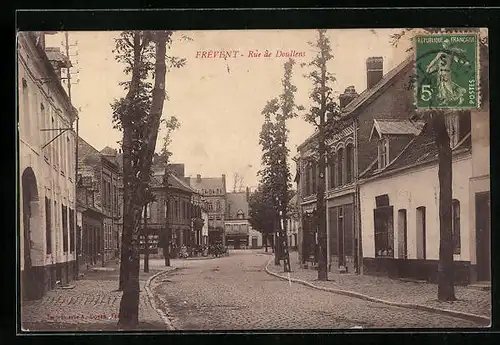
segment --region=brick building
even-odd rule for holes
[[[70,61],[56,49],[45,48],[45,36],[43,32],[19,32],[17,38],[18,124],[19,168],[19,211],[20,271],[22,299],[27,300],[41,298],[45,292],[55,287],[58,280],[64,285],[76,278],[77,268],[76,261],[75,172],[75,133],[72,127],[78,115],[61,83],[61,69],[71,67]]]
[[[360,235],[358,176],[371,165],[379,149],[369,139],[372,131],[374,119],[410,118],[414,113],[412,100],[413,91],[407,86],[413,74],[412,61],[408,58],[385,75],[383,74],[383,57],[370,57],[366,61],[367,89],[358,95],[351,85],[339,98],[341,117],[338,130],[327,139],[326,199],[327,246],[330,269],[338,269],[349,272],[359,272],[362,256]],[[302,233],[301,238],[301,256],[303,260],[314,255],[317,241],[317,227],[315,209],[317,180],[318,176],[317,162],[311,158],[314,152],[311,148],[318,133],[314,134],[298,147],[298,183],[301,212]],[[398,141],[399,147],[404,147],[405,140]]]
[[[226,245],[224,229],[224,224],[226,212],[226,204],[227,200],[226,187],[226,177],[223,173],[221,178],[207,177],[202,178],[198,173],[196,178],[187,177],[186,181],[197,193],[201,195],[201,200],[207,205],[208,213],[208,234],[209,244],[222,243]]]
[[[363,264],[365,273],[413,278],[437,282],[440,238],[439,229],[439,190],[437,150],[430,124],[415,130],[416,122],[374,119],[371,141],[380,150],[372,158],[372,164],[360,177],[361,215],[363,247]],[[463,284],[490,280],[491,254],[490,244],[491,230],[489,172],[489,104],[487,51],[483,51],[481,65],[482,109],[468,111],[450,111],[445,116],[453,154],[452,173],[452,233],[456,283]]]
[[[387,274],[391,276],[402,276],[435,281],[439,254],[438,182],[435,146],[428,126],[416,116],[414,105],[414,91],[411,87],[415,68],[414,57],[410,56],[386,74],[380,73],[381,58],[367,58],[367,89],[358,96],[350,87],[340,96],[341,114],[341,128],[328,139],[329,154],[327,158],[326,201],[327,239],[330,268],[373,274]],[[489,279],[490,250],[489,197],[489,146],[488,123],[489,115],[487,81],[487,53],[482,53],[481,72],[484,97],[484,104],[481,110],[448,114],[446,119],[454,154],[453,167],[453,216],[456,274],[457,281],[463,283]],[[317,172],[311,147],[316,133],[298,148],[297,167],[297,178],[303,230],[299,236],[301,260],[313,255],[317,241],[317,227],[315,209],[315,199]]]
[[[202,218],[201,211],[201,202],[195,191],[189,186],[184,177],[184,164],[171,164],[168,166],[169,174],[166,182],[168,187],[165,187],[164,179],[165,173],[165,168],[164,164],[159,163],[159,156],[155,155],[153,163],[153,175],[151,179],[151,187],[156,200],[146,205],[146,223],[142,220],[142,225],[146,230],[149,235],[154,237],[160,241],[166,233],[167,226],[171,231],[171,240],[173,245],[180,247],[184,245],[188,246],[192,246],[201,240],[201,226],[195,225],[200,223],[194,220]],[[160,242],[160,246],[151,251],[152,254],[164,255]]]

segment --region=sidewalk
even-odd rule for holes
[[[462,286],[455,286],[455,295],[458,301],[448,302],[442,302],[437,300],[437,294],[438,288],[436,284],[425,283],[405,282],[400,280],[374,276],[351,274],[340,274],[336,272],[328,272],[328,281],[317,281],[317,270],[313,269],[304,269],[299,266],[297,252],[291,252],[290,257],[292,272],[290,275],[291,278],[302,280],[319,287],[348,291],[368,296],[377,299],[395,303],[415,304],[427,307],[443,309],[464,313],[473,314],[489,318],[491,319],[491,291],[482,291]],[[266,268],[270,271],[288,279],[288,273],[283,273],[283,266],[275,266],[272,261]]]
[[[118,316],[122,292],[117,291],[119,280],[119,266],[115,262],[103,268],[97,267],[95,271],[91,270],[84,272],[84,277],[70,283],[76,287],[72,289],[55,289],[47,292],[41,300],[22,302],[21,315],[22,330],[29,331],[118,331]],[[150,261],[150,272],[144,274],[141,259],[139,315],[139,330],[168,330],[167,326],[150,302],[145,286],[149,278],[160,272],[164,271],[169,268],[163,266],[163,260],[156,260]]]

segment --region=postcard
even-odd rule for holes
[[[17,63],[19,182],[18,248],[20,320],[22,333],[151,330],[165,332],[199,331],[393,329],[489,327],[491,320],[491,247],[488,29],[447,28],[155,31],[19,31],[17,35]]]

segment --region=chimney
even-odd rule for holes
[[[226,192],[226,175],[224,174],[222,174],[223,191],[225,194]]]
[[[246,200],[248,203],[249,199],[249,187],[246,187]]]
[[[168,165],[173,174],[177,177],[181,179],[183,179],[185,174],[184,164],[177,164],[173,163]]]
[[[370,57],[366,59],[367,77],[367,89],[370,89],[375,85],[382,79],[383,75],[383,57]]]
[[[346,88],[343,94],[342,93],[339,97],[340,108],[343,109],[353,100],[357,97],[358,97],[358,93],[356,92],[355,87],[351,85]]]
[[[200,183],[201,181],[201,175],[199,174],[197,174],[197,183]]]

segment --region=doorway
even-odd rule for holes
[[[475,198],[476,216],[476,247],[477,269],[477,281],[491,281],[491,250],[490,246],[491,232],[490,196],[490,192],[485,192],[483,193],[477,193]]]
[[[33,300],[41,297],[43,291],[41,291],[37,282],[33,265],[32,254],[32,247],[34,243],[32,237],[32,231],[37,224],[38,212],[38,196],[36,180],[33,170],[30,167],[24,170],[22,177],[22,205],[23,209],[22,213],[23,221],[23,248],[24,270],[21,280],[22,300]]]
[[[402,209],[398,210],[398,236],[399,240],[398,253],[398,257],[401,259],[407,259],[407,213],[406,209]]]

